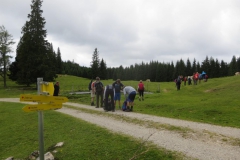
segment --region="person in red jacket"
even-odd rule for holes
[[[144,100],[144,85],[142,81],[141,79],[138,85],[139,99],[139,101]]]

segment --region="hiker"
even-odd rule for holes
[[[104,110],[106,111],[110,111],[115,112],[114,97],[115,93],[115,89],[114,89],[113,85],[110,84],[110,85],[105,86],[103,97],[104,97]],[[109,101],[109,95],[111,97],[110,104]]]
[[[191,83],[192,79],[191,76],[188,76],[188,85],[189,85],[193,84]]]
[[[180,90],[181,82],[181,77],[179,75],[176,81],[177,90]]]
[[[142,81],[141,79],[138,85],[139,99],[139,101],[144,100],[144,85]]]
[[[186,86],[187,77],[185,75],[184,80],[184,86]]]
[[[103,104],[103,91],[104,87],[102,82],[101,82],[99,77],[96,77],[96,82],[94,84],[94,90],[96,94],[96,108],[99,108],[99,96],[100,98],[100,105],[102,108]]]
[[[89,84],[89,88],[91,96],[91,106],[92,106],[96,105],[94,104],[95,92],[94,87],[95,81],[91,80],[91,82]]]
[[[197,82],[199,77],[199,73],[197,71],[194,75],[193,73],[193,77],[194,85],[197,85]]]
[[[54,91],[53,96],[58,96],[60,92],[59,82],[56,82],[54,86]]]
[[[129,86],[125,86],[127,87],[124,87],[123,92],[125,96],[127,103],[127,110],[125,111],[133,111],[134,100],[136,95],[136,91],[133,87]],[[130,107],[131,105],[131,109]]]
[[[122,90],[124,86],[121,82],[120,79],[118,79],[112,84],[115,90],[114,102],[114,106],[116,106],[116,101],[118,101],[119,110],[120,109],[121,109],[120,105],[121,97],[121,90]]]

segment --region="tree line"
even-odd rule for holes
[[[43,11],[41,9],[43,0],[32,0],[31,8],[31,12],[28,16],[28,19],[22,28],[22,35],[17,46],[15,61],[11,63],[9,53],[12,52],[11,45],[15,43],[12,38],[12,37],[2,25],[0,28],[0,74],[3,78],[4,82],[4,87],[6,87],[6,74],[12,80],[19,84],[23,84],[28,86],[35,83],[38,77],[43,77],[44,81],[55,81],[57,74],[67,74],[92,79],[98,76],[102,79],[110,79],[114,80],[118,79],[125,80],[144,80],[149,79],[156,82],[173,81],[178,75],[189,76],[198,71],[199,72],[205,71],[210,78],[214,78],[234,75],[236,71],[240,71],[240,57],[233,56],[231,61],[229,64],[221,60],[221,62],[216,59],[206,56],[205,60],[200,63],[195,59],[191,63],[189,59],[185,62],[181,59],[174,64],[173,62],[167,63],[155,61],[145,62],[138,64],[134,64],[124,68],[121,64],[119,67],[108,68],[106,63],[103,58],[100,60],[98,48],[95,48],[92,55],[92,60],[90,63],[90,67],[81,66],[73,61],[62,61],[60,48],[58,47],[57,52],[54,51],[52,43],[51,43],[46,40],[47,30],[44,29],[46,21],[42,15]]]
[[[235,75],[235,71],[236,72],[240,71],[240,57],[233,56],[230,63],[224,62],[222,59],[220,62],[216,59],[206,56],[205,60],[201,62],[201,63],[194,58],[192,63],[189,59],[185,62],[181,59],[174,64],[173,62],[169,63],[165,63],[156,61],[152,61],[148,63],[143,62],[139,64],[130,65],[129,67],[125,67],[121,66],[114,68],[106,68],[106,74],[100,79],[111,79],[115,80],[119,78],[122,80],[144,80],[149,79],[155,82],[167,82],[172,81],[180,75],[185,76],[192,76],[196,72],[202,73],[202,71],[206,72],[209,78],[216,78]]]

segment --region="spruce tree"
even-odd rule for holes
[[[193,73],[191,69],[192,68],[191,63],[189,59],[189,57],[187,60],[185,73],[187,74],[184,76],[191,76]]]
[[[18,67],[10,70],[18,70],[17,75],[12,75],[9,77],[16,77],[17,83],[20,84],[25,84],[28,86],[31,84],[36,82],[38,77],[43,77],[44,81],[53,81],[56,76],[55,66],[54,59],[54,54],[51,45],[46,39],[47,32],[44,28],[46,22],[44,17],[42,17],[43,10],[41,10],[43,0],[32,0],[31,9],[31,13],[27,15],[29,19],[22,28],[22,37],[21,37],[16,50],[17,54],[15,60],[15,65],[12,65],[12,67]],[[13,74],[15,73],[10,73]]]
[[[232,58],[232,59],[229,65],[228,75],[231,76],[235,75],[235,73],[236,73],[238,68],[237,65],[237,60],[235,54]]]
[[[224,77],[228,75],[228,68],[229,68],[227,64],[227,63],[222,60],[221,59],[220,68],[220,77]]]
[[[62,63],[60,48],[58,48],[57,52],[56,61],[57,73],[61,74],[62,72],[62,65],[63,61]]]
[[[99,68],[100,64],[99,55],[99,50],[98,52],[97,48],[95,48],[94,53],[93,51],[91,66],[92,78],[95,79],[97,75],[98,77],[99,75]]]
[[[99,75],[102,80],[105,80],[107,77],[107,69],[106,71],[107,67],[106,64],[103,59],[102,59],[100,63],[99,71],[100,71]]]

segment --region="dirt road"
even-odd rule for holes
[[[174,119],[153,116],[131,112],[125,112],[118,110],[115,112],[110,112],[104,113],[103,108],[95,108],[91,106],[84,105],[73,103],[64,103],[68,106],[73,106],[80,109],[73,109],[66,107],[55,111],[73,116],[94,124],[98,125],[114,132],[116,132],[145,140],[148,140],[161,147],[165,148],[169,150],[181,152],[185,154],[186,156],[203,160],[240,160],[240,129],[233,128],[229,127],[224,127],[200,123],[193,122]],[[19,99],[15,99],[1,98],[0,101],[11,102],[19,102]],[[86,109],[96,111],[96,113],[86,111]],[[171,129],[173,125],[174,127],[179,129]],[[95,114],[99,112],[103,114]]]

